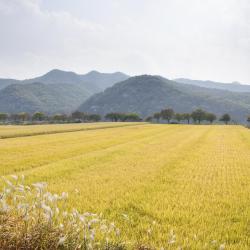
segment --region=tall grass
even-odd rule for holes
[[[67,207],[67,200],[68,194],[64,192],[60,195],[51,193],[46,190],[46,183],[36,183],[29,186],[25,185],[23,176],[20,178],[14,175],[12,175],[14,182],[4,178],[5,185],[0,195],[0,248],[5,250],[14,249],[107,249],[124,249],[120,239],[120,230],[116,227],[114,223],[109,223],[100,215],[88,212],[84,213],[79,213],[75,208],[69,213]]]

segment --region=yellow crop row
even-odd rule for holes
[[[52,134],[66,132],[72,132],[89,130],[96,129],[112,128],[117,127],[129,126],[134,125],[139,123],[119,122],[114,123],[112,122],[101,122],[99,123],[87,123],[65,124],[58,124],[36,125],[27,125],[23,126],[19,125],[12,125],[0,126],[0,139],[11,138],[29,136],[47,134]]]

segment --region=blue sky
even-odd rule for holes
[[[250,0],[244,0],[88,0],[0,0],[0,30],[1,34],[0,45],[0,77],[27,78],[42,74],[54,68],[74,71],[78,73],[84,73],[91,70],[106,72],[122,71],[130,75],[147,74],[159,74],[169,78],[184,77],[196,79],[208,79],[226,82],[239,81],[245,83],[250,83]]]

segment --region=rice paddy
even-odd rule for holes
[[[110,221],[114,221],[121,231],[121,237],[132,246],[139,245],[158,248],[171,249],[250,249],[250,130],[240,126],[218,126],[138,124],[133,123],[121,124],[101,124],[50,125],[28,126],[24,127],[14,126],[0,126],[0,176],[17,175],[25,175],[28,183],[39,182],[47,182],[49,190],[56,193],[69,192],[69,205],[83,212],[101,213]]]

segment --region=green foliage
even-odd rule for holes
[[[37,121],[41,121],[45,120],[45,116],[46,117],[44,113],[40,112],[37,112],[32,115],[32,120]]]
[[[153,118],[157,120],[158,123],[161,117],[161,113],[157,112],[153,114]]]
[[[130,121],[132,122],[137,121],[141,121],[141,119],[139,115],[135,113],[109,113],[105,115],[105,119],[110,120],[115,122],[120,121],[124,122],[127,121],[127,122]]]
[[[58,122],[63,122],[67,121],[68,118],[66,114],[56,114],[52,116],[52,120]]]
[[[183,116],[183,114],[177,113],[176,113],[174,117],[175,117],[175,119],[179,122],[184,119]]]
[[[170,108],[168,108],[166,109],[161,110],[160,115],[161,113],[161,117],[163,120],[167,120],[169,124],[171,120],[174,116],[174,110]]]
[[[6,121],[8,118],[8,114],[6,113],[0,113],[0,121]]]
[[[76,111],[71,114],[71,118],[76,121],[83,121],[85,116],[85,113],[78,111]]]
[[[187,120],[186,121],[189,125],[191,117],[191,114],[188,113],[184,113],[183,115],[182,113],[183,120]]]
[[[86,114],[84,117],[85,121],[96,122],[102,121],[101,120],[101,116],[97,114]]]
[[[30,116],[27,112],[22,112],[18,114],[17,115],[19,120],[21,121],[25,121],[29,120]]]
[[[191,115],[191,116],[194,121],[195,122],[199,121],[198,122],[199,124],[204,120],[206,119],[206,113],[205,111],[201,109],[196,109],[198,110],[193,111]]]
[[[147,122],[152,122],[153,118],[152,116],[148,116],[145,120]]]
[[[205,120],[210,121],[208,122],[213,123],[217,118],[215,114],[211,113],[206,113],[205,116]]]
[[[231,121],[231,119],[230,115],[226,113],[227,114],[222,115],[220,119],[221,122],[222,120],[225,124],[229,124],[227,123]]]

